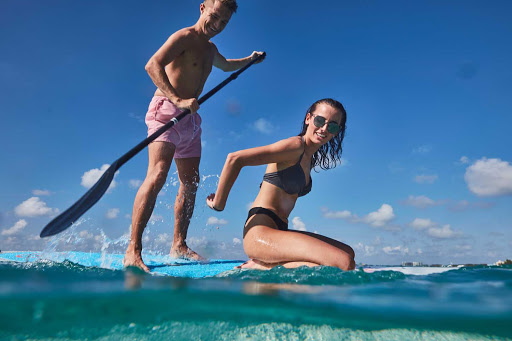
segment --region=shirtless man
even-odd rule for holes
[[[148,110],[145,120],[148,127],[148,136],[185,109],[189,109],[191,113],[184,118],[176,125],[165,132],[148,146],[149,160],[147,175],[135,198],[132,215],[131,237],[124,259],[124,266],[136,266],[149,273],[149,269],[144,263],[141,256],[143,231],[153,211],[158,193],[165,183],[173,158],[177,168],[180,184],[174,207],[175,216],[174,237],[169,256],[177,258],[202,259],[186,245],[187,232],[193,211],[199,179],[199,167],[201,152],[201,118],[197,112],[199,108],[197,100],[214,65],[224,71],[232,71],[240,69],[259,56],[262,52],[253,52],[249,57],[238,59],[227,59],[221,55],[210,39],[222,31],[237,8],[236,0],[205,0],[200,6],[200,17],[194,26],[184,28],[172,34],[159,50],[151,57],[145,68],[157,88]]]

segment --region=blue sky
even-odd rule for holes
[[[256,196],[265,167],[244,168],[222,213],[210,211],[203,202],[214,189],[227,152],[266,144],[297,134],[307,107],[318,98],[331,97],[341,100],[348,112],[347,133],[344,143],[343,164],[335,169],[313,173],[313,193],[298,200],[289,225],[335,238],[354,246],[357,263],[396,264],[407,260],[428,263],[493,263],[499,259],[512,258],[512,165],[511,138],[512,43],[511,3],[507,1],[480,2],[476,1],[239,1],[239,9],[223,33],[212,40],[227,59],[247,56],[254,50],[265,50],[269,58],[253,67],[201,106],[203,137],[202,180],[189,233],[189,244],[208,257],[244,259],[240,240],[248,206]],[[48,240],[36,237],[50,219],[76,201],[101,171],[102,166],[112,162],[147,136],[143,118],[155,88],[143,66],[173,31],[196,23],[200,1],[117,1],[101,2],[8,0],[0,2],[0,103],[2,123],[1,145],[0,250],[90,250],[125,251],[135,190],[147,171],[147,150],[122,167],[111,190],[68,232]],[[173,221],[172,205],[177,189],[174,165],[145,234],[145,249],[152,252],[168,252]],[[205,87],[206,92],[230,74],[214,69]]]

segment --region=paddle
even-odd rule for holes
[[[138,153],[159,136],[168,129],[179,122],[179,121],[189,113],[189,109],[185,111],[170,121],[160,128],[154,133],[142,141],[128,152],[112,163],[99,180],[74,204],[54,219],[44,227],[40,234],[41,238],[51,236],[59,233],[65,230],[69,227],[81,216],[99,200],[107,190],[110,185],[117,170],[129,160]],[[197,103],[202,104],[227,84],[236,78],[253,64],[265,58],[266,53],[263,53],[244,67],[233,73],[225,80],[199,99]]]

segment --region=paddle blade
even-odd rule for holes
[[[111,183],[117,169],[117,160],[107,169],[100,179],[96,182],[94,186],[87,191],[79,200],[65,211],[48,223],[40,233],[40,237],[43,238],[57,234],[67,229],[101,198],[107,190]]]

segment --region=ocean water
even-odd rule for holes
[[[512,266],[490,266],[468,267],[437,274],[414,276],[392,271],[366,273],[361,270],[345,272],[330,267],[289,269],[277,268],[270,271],[233,270],[211,278],[196,279],[155,276],[124,271],[81,266],[66,260],[62,262],[38,261],[30,263],[0,262],[0,340],[512,340]]]

